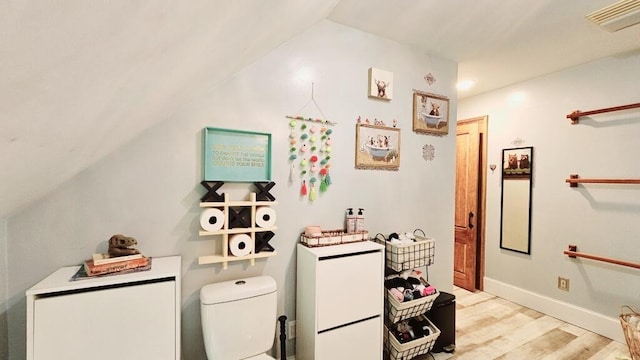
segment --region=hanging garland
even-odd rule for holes
[[[297,113],[301,113],[309,104],[313,105],[322,118],[315,118],[299,116],[285,116],[289,119],[290,141],[289,159],[290,163],[290,183],[296,183],[300,178],[300,197],[308,196],[309,200],[314,202],[317,198],[316,185],[319,177],[319,193],[325,193],[331,184],[329,173],[332,147],[331,137],[333,130],[327,127],[337,123],[327,120],[314,98],[314,83],[312,83],[311,98]],[[309,127],[306,122],[311,123]]]
[[[290,119],[289,124],[290,153],[289,157],[290,165],[290,182],[294,183],[300,178],[300,195],[304,197],[307,196],[311,202],[317,199],[316,184],[319,180],[318,192],[322,193],[326,192],[331,184],[331,179],[329,173],[332,148],[331,146],[332,142],[331,137],[333,130],[327,127],[328,124],[336,124],[326,121],[298,116],[286,116]],[[316,123],[320,123],[320,126],[315,124],[307,125],[305,121],[310,121]]]

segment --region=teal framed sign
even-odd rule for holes
[[[245,131],[206,127],[204,131],[203,178],[207,181],[248,182],[271,181],[271,134]]]

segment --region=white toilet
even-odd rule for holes
[[[272,348],[275,336],[277,304],[277,289],[275,280],[269,276],[254,277],[231,281],[210,284],[201,288],[200,296],[203,337],[207,358],[211,360],[234,360],[238,359],[265,360],[273,360],[273,358],[264,353]]]

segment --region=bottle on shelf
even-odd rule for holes
[[[356,216],[355,227],[355,232],[361,232],[365,230],[364,225],[364,216],[363,212],[364,210],[363,208],[359,208]]]
[[[356,216],[353,211],[353,208],[349,208],[347,209],[346,220],[346,232],[349,233],[353,233],[355,232],[356,222]]]

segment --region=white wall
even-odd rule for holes
[[[430,280],[442,290],[451,291],[453,260],[453,199],[455,171],[455,136],[438,137],[411,132],[412,89],[419,89],[451,97],[451,120],[456,118],[455,82],[457,69],[454,62],[437,59],[390,41],[327,21],[323,21],[240,72],[229,82],[208,92],[193,94],[193,100],[165,121],[85,171],[32,207],[8,220],[9,282],[9,323],[10,359],[24,359],[25,310],[24,291],[58,267],[78,264],[92,253],[106,249],[105,241],[115,232],[137,237],[142,252],[149,256],[181,255],[183,259],[183,318],[182,327],[183,355],[186,360],[204,359],[200,326],[199,289],[207,283],[263,274],[274,276],[279,286],[279,313],[295,318],[295,246],[300,232],[307,224],[318,224],[326,228],[342,227],[345,207],[362,207],[366,209],[366,224],[372,234],[421,229],[437,239],[435,264],[429,269]],[[208,126],[272,133],[273,146],[272,173],[276,185],[273,192],[277,199],[278,229],[272,243],[279,255],[259,262],[252,268],[245,262],[232,263],[226,271],[219,264],[197,265],[198,256],[211,255],[217,247],[215,239],[199,237],[199,199],[205,190],[200,186],[201,175],[202,129]],[[311,82],[315,83],[314,98],[327,118],[338,123],[333,129],[332,186],[313,203],[299,196],[299,183],[288,185],[288,121],[284,115],[293,115],[311,99]],[[400,171],[354,170],[355,126],[357,116],[387,120],[397,119],[402,132]],[[367,99],[367,69],[372,66],[394,72],[394,98],[390,103]],[[432,144],[437,150],[435,160],[428,162],[422,158],[422,146]],[[237,197],[247,192],[245,184],[222,188]],[[430,71],[438,81],[430,88],[422,78]],[[300,115],[319,117],[312,106]]]
[[[598,115],[582,119],[578,125],[572,125],[565,116],[577,109],[584,111],[636,103],[640,92],[640,54],[636,53],[583,65],[485,94],[459,101],[458,119],[489,115],[488,163],[501,165],[501,149],[513,147],[512,141],[520,137],[526,146],[534,146],[534,177],[532,211],[531,256],[499,249],[501,173],[488,170],[487,191],[486,264],[487,290],[526,304],[619,340],[622,335],[617,318],[621,305],[628,304],[640,308],[640,284],[637,270],[585,260],[572,260],[562,254],[569,244],[577,245],[579,251],[636,262],[640,261],[637,224],[640,213],[640,187],[636,185],[582,185],[574,189],[564,182],[572,173],[588,178],[640,178],[640,163],[635,159],[640,149],[640,114],[638,110]],[[564,292],[557,289],[557,276],[570,278],[570,292]]]
[[[8,346],[7,342],[8,336],[7,314],[8,304],[8,297],[7,290],[8,286],[7,251],[6,219],[0,219],[0,296],[0,359],[8,358]]]

